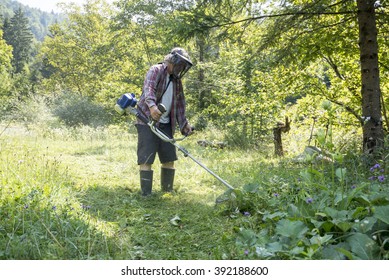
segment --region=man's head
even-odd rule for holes
[[[169,68],[169,73],[172,74],[175,79],[181,79],[184,75],[191,67],[193,64],[190,59],[188,54],[184,49],[180,48],[173,48],[169,54],[165,57],[165,62],[166,62],[171,65]]]

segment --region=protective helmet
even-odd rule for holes
[[[184,49],[180,48],[173,48],[169,54],[165,57],[165,61],[169,62],[169,63],[173,64],[173,77],[176,79],[181,79],[184,75],[193,65],[193,64],[190,59],[188,54]]]

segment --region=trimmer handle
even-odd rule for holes
[[[160,105],[159,103],[157,107],[158,109],[162,114],[166,112],[166,108],[161,102]]]
[[[166,112],[166,107],[161,103],[157,105],[158,110],[162,113],[162,114]],[[151,123],[151,126],[154,126],[157,121],[153,119],[152,118],[150,115],[150,119],[149,126]]]

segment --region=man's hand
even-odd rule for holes
[[[153,105],[150,109],[151,116],[154,121],[158,122],[162,115],[162,113],[158,108],[158,107],[154,105],[154,107]]]
[[[188,122],[184,128],[183,127],[182,133],[183,135],[188,136],[192,134],[193,133],[193,129],[191,125],[190,125]]]

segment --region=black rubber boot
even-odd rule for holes
[[[161,188],[163,192],[172,192],[173,190],[173,186],[175,173],[175,169],[161,168]]]
[[[152,191],[153,177],[153,172],[151,169],[150,171],[146,170],[140,170],[140,179],[141,191],[143,196],[147,196],[151,195]]]

